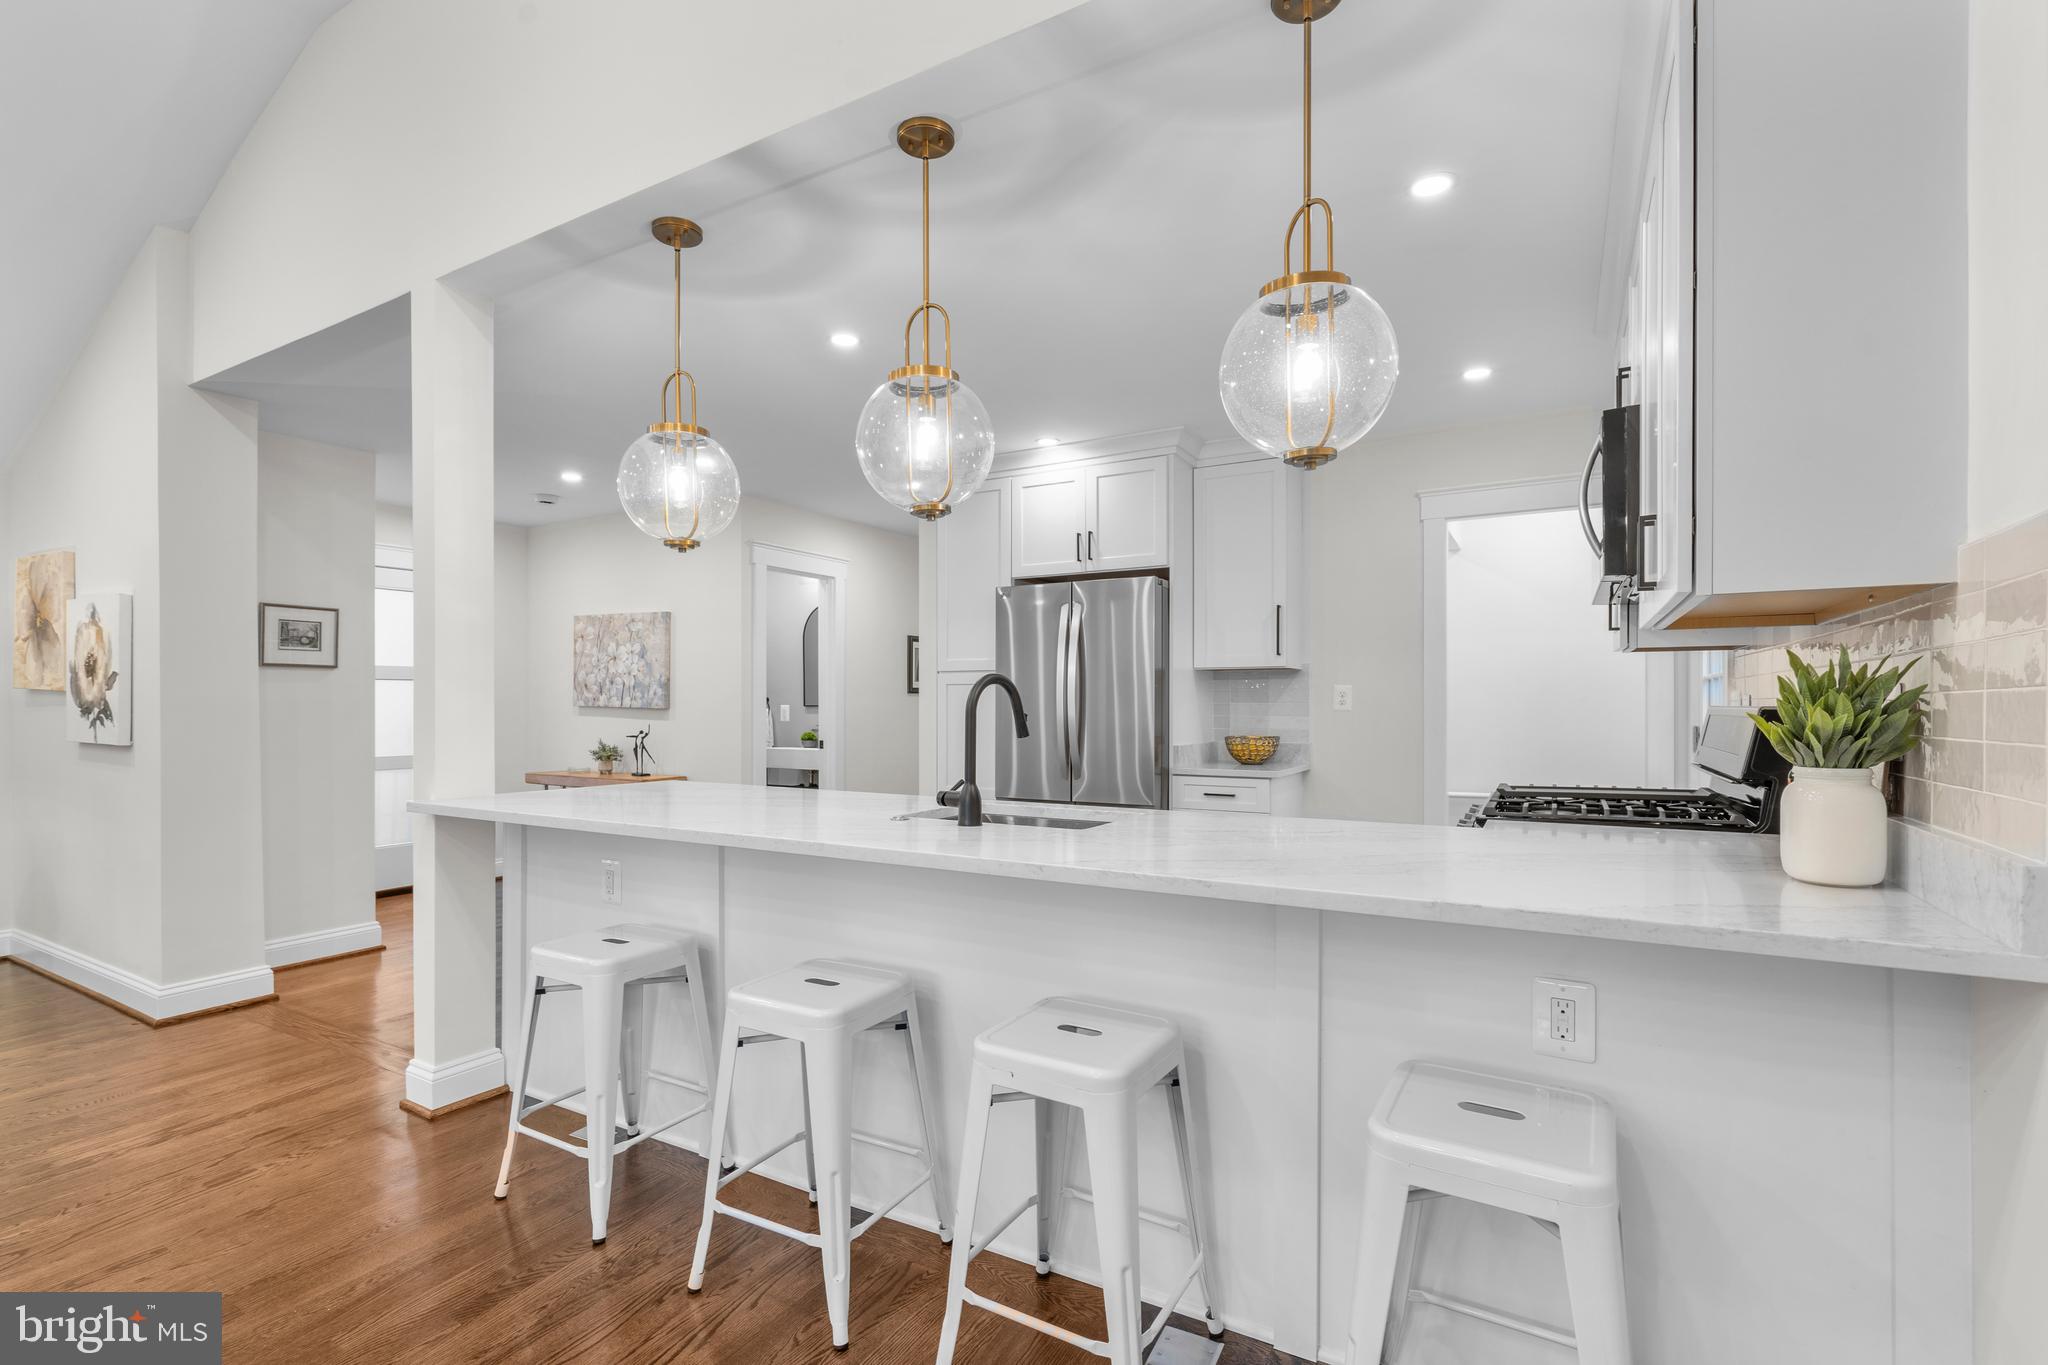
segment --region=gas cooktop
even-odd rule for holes
[[[1634,825],[1663,828],[1693,828],[1756,831],[1764,815],[1761,802],[1726,796],[1705,788],[1690,791],[1593,787],[1558,787],[1501,785],[1486,802],[1471,809],[1460,823],[1474,827],[1494,820],[1573,824]]]

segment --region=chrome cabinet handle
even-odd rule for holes
[[[1604,555],[1603,544],[1590,515],[1590,485],[1594,468],[1600,461],[1602,454],[1602,439],[1596,438],[1583,470],[1578,508],[1583,533],[1595,555]]]

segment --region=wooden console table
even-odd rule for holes
[[[682,775],[654,774],[639,776],[628,773],[603,774],[593,769],[537,771],[525,773],[524,779],[526,783],[549,788],[568,788],[664,781],[686,781],[687,777]]]

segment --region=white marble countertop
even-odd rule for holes
[[[1057,809],[1063,815],[1106,818],[1110,823],[1083,831],[990,825],[966,831],[949,822],[890,818],[935,806],[929,798],[692,782],[637,784],[410,803],[414,813],[1139,891],[1977,976],[2048,981],[2048,959],[1981,927],[1997,916],[1963,920],[1900,888],[1840,889],[1799,884],[1781,874],[1773,838],[1737,834],[1494,825],[1481,829],[1177,811]],[[1046,807],[995,802],[988,809],[1045,813]]]
[[[1262,765],[1244,765],[1229,759],[1221,762],[1176,764],[1169,768],[1171,775],[1202,778],[1253,778],[1270,780],[1308,772],[1310,765],[1304,760],[1289,762],[1274,760]]]

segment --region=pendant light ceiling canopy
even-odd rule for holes
[[[1219,373],[1220,396],[1232,425],[1249,443],[1298,467],[1316,469],[1365,435],[1384,413],[1398,374],[1397,345],[1392,327],[1380,305],[1334,266],[1334,212],[1311,190],[1313,25],[1335,10],[1340,0],[1270,0],[1275,17],[1302,28],[1302,197],[1283,238],[1283,272],[1265,285],[1231,331],[1224,348]],[[1315,265],[1317,212],[1322,219],[1322,266]],[[1302,236],[1298,263],[1294,246],[1297,228]]]
[[[662,390],[662,417],[629,447],[620,464],[617,484],[621,505],[638,528],[678,552],[688,552],[729,526],[738,509],[741,494],[738,473],[728,453],[699,422],[696,380],[682,365],[682,251],[702,243],[702,229],[689,219],[663,216],[651,224],[652,235],[674,252],[674,364]],[[683,401],[685,384],[688,391],[687,420]]]
[[[950,314],[932,299],[930,280],[930,163],[952,151],[956,140],[953,126],[934,116],[919,116],[904,120],[897,128],[897,146],[920,162],[923,191],[922,244],[922,301],[905,325],[903,365],[891,371],[867,402],[857,425],[855,444],[862,472],[876,492],[892,504],[922,519],[934,521],[971,496],[987,478],[996,445],[988,411],[952,368],[953,351]],[[941,346],[937,360],[933,352],[933,315],[940,322]]]

